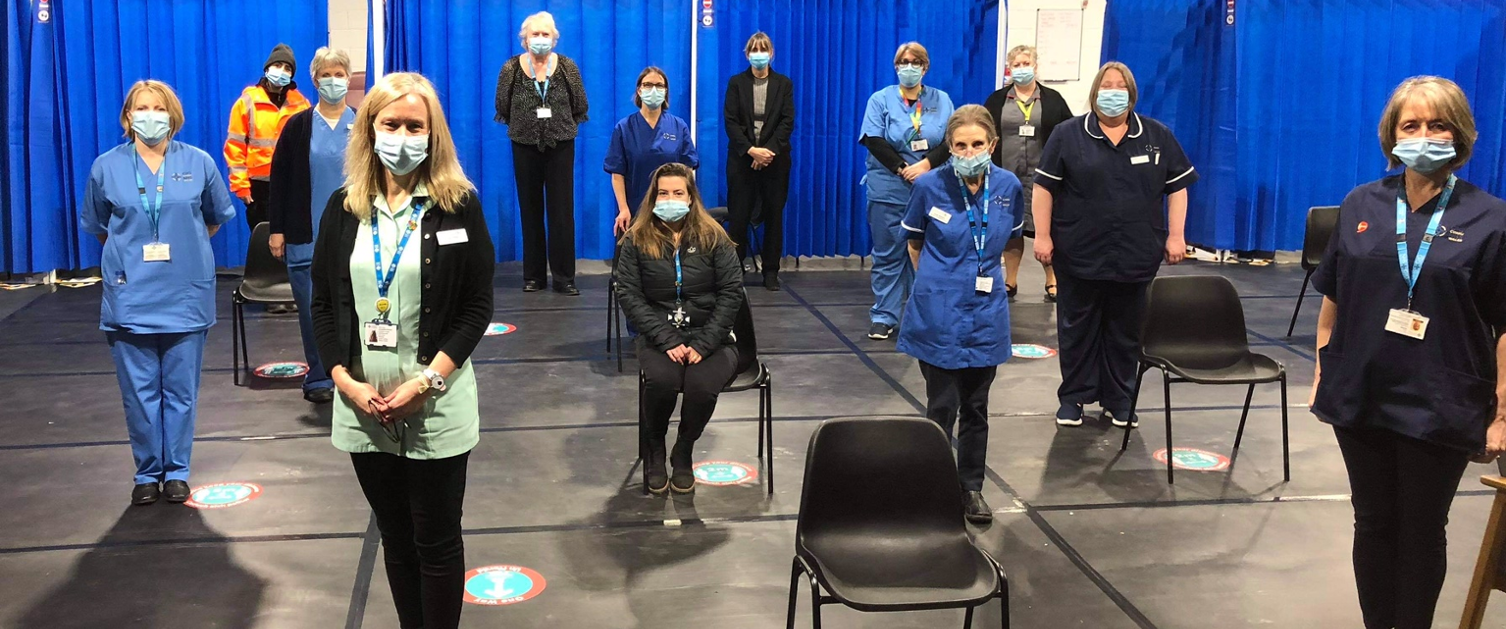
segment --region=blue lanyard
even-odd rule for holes
[[[373,244],[374,266],[379,297],[385,299],[396,276],[400,260],[410,237],[417,228],[424,209],[422,204],[417,204],[413,208],[405,230],[400,239],[385,277],[383,276],[381,246],[377,211],[374,207],[371,222],[371,228]],[[385,318],[388,314],[382,311],[381,315]]]
[[[982,221],[980,225],[976,219],[972,196],[967,189],[966,182],[958,178],[967,211],[970,229],[977,255],[980,276],[982,272],[988,225],[988,205],[990,196],[988,174],[985,173],[982,189],[981,206]]]
[[[542,82],[535,80],[534,83],[535,92],[540,96],[541,102],[541,106],[547,106],[547,93],[548,95],[550,81],[547,78]]]
[[[143,208],[149,217],[153,230],[153,244],[160,242],[160,235],[159,228],[161,207],[164,195],[164,175],[166,168],[166,162],[165,157],[156,174],[156,206],[149,204],[146,193],[147,189],[140,173],[141,162],[139,153],[135,152],[133,147],[133,172]]]
[[[675,280],[677,306],[683,303],[683,273],[681,261],[681,252],[677,245],[675,252],[675,262],[676,282]]]
[[[1457,179],[1451,174],[1433,213],[1415,258],[1409,266],[1407,258],[1407,205],[1404,185],[1398,195],[1396,203],[1397,215],[1397,248],[1401,274],[1408,287],[1408,307],[1410,311],[1415,286],[1435,235],[1441,223],[1441,217],[1450,198]]]

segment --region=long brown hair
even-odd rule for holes
[[[696,187],[693,170],[682,164],[670,163],[657,168],[652,175],[649,189],[641,204],[633,223],[626,232],[625,238],[633,243],[642,255],[650,259],[658,259],[668,256],[674,249],[673,233],[663,220],[654,215],[653,210],[657,202],[660,180],[665,177],[681,177],[687,182],[690,209],[681,232],[681,242],[698,248],[709,253],[715,246],[732,243],[729,236],[706,210]]]

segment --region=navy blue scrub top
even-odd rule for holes
[[[1154,278],[1163,259],[1168,232],[1165,197],[1197,182],[1198,175],[1171,131],[1158,121],[1131,112],[1127,133],[1117,146],[1106,138],[1095,114],[1089,113],[1059,124],[1044,147],[1034,182],[1050,191],[1053,198],[1050,236],[1054,245],[1053,268],[1080,279],[1142,283]]]
[[[1008,240],[1021,236],[1023,225],[1022,185],[1014,174],[990,163],[987,229],[981,272],[994,280],[992,293],[980,294],[975,289],[980,270],[980,261],[964,195],[970,197],[976,221],[982,223],[980,204],[983,189],[969,195],[950,162],[917,178],[901,225],[912,239],[923,239],[919,263],[897,343],[898,351],[943,369],[989,367],[1005,363],[1011,356],[1012,343],[1008,301],[1000,260]]]
[[[663,111],[656,127],[651,127],[640,112],[635,112],[617,123],[613,130],[608,151],[604,163],[604,170],[609,173],[623,175],[626,180],[626,198],[630,212],[635,214],[649,189],[652,172],[668,163],[680,163],[698,170],[700,163],[697,149],[691,138],[689,126],[683,119]]]
[[[1396,200],[1403,184],[1399,174],[1357,187],[1343,201],[1334,235],[1312,281],[1314,288],[1337,303],[1337,317],[1328,346],[1319,349],[1322,371],[1313,412],[1325,422],[1339,426],[1380,428],[1470,453],[1482,452],[1495,401],[1496,345],[1499,334],[1506,329],[1506,203],[1463,180],[1458,181],[1415,287],[1412,309],[1429,318],[1425,339],[1417,340],[1384,330],[1390,310],[1407,308],[1407,285],[1401,274],[1396,245]],[[1408,264],[1417,252],[1438,197],[1407,215]]]
[[[170,261],[144,262],[144,246],[154,241],[153,228],[135,181],[138,171],[145,186],[148,202],[156,205],[156,177],[138,157],[132,141],[108,150],[93,162],[80,214],[81,229],[93,235],[108,235],[101,256],[102,286],[101,329],[142,334],[194,332],[207,329],[215,323],[215,264],[206,226],[223,224],[236,216],[224,179],[210,155],[195,147],[172,140],[161,167],[164,198],[161,203],[159,241],[169,245]]]

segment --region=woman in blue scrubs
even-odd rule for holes
[[[927,387],[927,415],[950,435],[956,425],[957,462],[967,520],[982,523],[991,522],[993,512],[982,496],[988,433],[988,395],[998,367],[1011,357],[1009,305],[1000,260],[1007,243],[1020,235],[1023,225],[1021,184],[1015,175],[992,164],[991,158],[998,138],[990,113],[979,105],[965,105],[949,118],[944,135],[951,162],[917,179],[901,226],[909,236],[907,251],[916,274],[915,288],[905,311],[905,324],[899,333],[898,350],[918,359]]]
[[[308,371],[303,382],[303,395],[306,400],[319,404],[332,403],[334,383],[319,358],[310,311],[312,288],[310,272],[318,226],[328,199],[343,184],[346,147],[355,117],[355,111],[345,104],[350,71],[348,52],[322,47],[317,50],[311,65],[311,73],[318,89],[319,105],[290,117],[280,136],[273,156],[269,211],[271,233],[269,244],[274,255],[285,260],[299,315],[300,329]]]
[[[189,496],[190,459],[204,345],[208,329],[215,324],[215,266],[209,238],[236,215],[224,178],[207,152],[171,139],[185,121],[181,103],[168,84],[148,79],[132,85],[119,118],[130,140],[98,157],[91,169],[80,214],[81,228],[102,241],[101,268],[104,289],[100,328],[105,331],[116,367],[136,469],[131,499],[134,505],[152,504],[164,493],[170,502],[185,502]]]
[[[1408,78],[1393,92],[1378,126],[1382,150],[1392,168],[1405,165],[1405,172],[1357,187],[1342,202],[1337,228],[1312,283],[1325,296],[1317,330],[1318,359],[1311,408],[1321,420],[1332,425],[1348,471],[1355,517],[1353,563],[1365,628],[1429,628],[1446,572],[1446,527],[1450,505],[1469,459],[1486,462],[1506,452],[1506,277],[1506,203],[1453,174],[1468,161],[1478,135],[1466,96],[1454,82],[1436,76]]]
[[[640,110],[620,120],[613,129],[609,148],[604,161],[604,170],[612,175],[612,185],[618,210],[614,223],[614,237],[623,234],[631,223],[634,209],[640,206],[649,188],[652,174],[661,166],[670,163],[680,163],[697,170],[700,163],[696,147],[691,138],[689,125],[681,118],[668,112],[668,78],[661,69],[651,66],[640,72],[633,100]]]
[[[876,301],[870,312],[869,339],[884,340],[891,337],[899,323],[900,313],[914,280],[913,270],[907,262],[905,230],[900,225],[916,178],[947,161],[949,153],[943,141],[944,128],[954,109],[951,99],[944,91],[923,86],[922,79],[929,66],[929,54],[920,43],[910,42],[900,46],[893,60],[900,84],[880,89],[869,98],[860,134],[861,142],[867,149],[865,185],[868,199],[868,216],[873,246],[871,282]]]
[[[1062,426],[1081,426],[1084,405],[1099,401],[1107,417],[1118,427],[1139,425],[1129,412],[1136,389],[1141,325],[1148,289],[1162,262],[1177,264],[1185,257],[1184,227],[1187,207],[1187,188],[1199,178],[1171,131],[1162,123],[1133,111],[1139,95],[1133,75],[1121,62],[1109,62],[1101,67],[1089,92],[1094,111],[1059,124],[1045,145],[1036,172],[1032,203],[1035,231],[1034,252],[1038,262],[1055,267],[1058,287],[1057,314],[1062,379],[1056,423]]]

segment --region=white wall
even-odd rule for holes
[[[1079,74],[1076,80],[1063,80],[1044,74],[1038,78],[1047,85],[1061,93],[1074,114],[1082,114],[1088,110],[1087,99],[1091,81],[1101,63],[1100,57],[1102,44],[1105,8],[1107,0],[1009,0],[1008,5],[1008,30],[1004,50],[1020,45],[1037,45],[1036,34],[1036,10],[1041,9],[1083,9],[1082,40]]]
[[[352,72],[362,72],[366,70],[367,0],[328,0],[329,18],[329,46],[333,48],[343,48],[350,54],[352,63]]]

